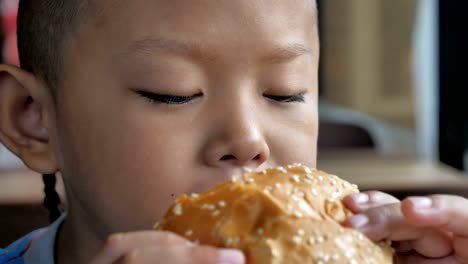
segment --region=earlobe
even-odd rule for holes
[[[50,103],[47,97],[50,95],[42,83],[32,74],[16,67],[7,65],[0,65],[0,140],[5,146],[22,159],[25,164],[30,168],[41,173],[52,173],[57,171],[57,164],[53,149],[50,142],[48,127],[52,127],[46,121],[45,114],[46,104]]]

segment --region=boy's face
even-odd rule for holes
[[[60,168],[65,177],[72,213],[84,216],[105,235],[110,232],[148,228],[159,219],[175,197],[183,193],[199,192],[236,174],[240,174],[243,167],[256,169],[298,162],[315,167],[317,128],[317,70],[319,53],[314,0],[173,0],[167,1],[133,0],[129,1],[99,1],[103,11],[98,18],[92,19],[82,26],[76,36],[67,47],[64,82],[58,97],[58,148]]]

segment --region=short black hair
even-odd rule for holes
[[[89,14],[90,0],[20,0],[19,5],[17,23],[18,49],[21,67],[41,78],[50,89],[55,93],[60,85],[63,73],[63,60],[67,41],[78,28],[84,18]]]

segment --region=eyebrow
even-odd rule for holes
[[[197,43],[194,43],[183,41],[151,37],[147,37],[140,40],[135,41],[131,43],[123,54],[128,56],[133,54],[145,56],[160,52],[164,52],[172,54],[191,58],[197,60],[213,60],[221,56],[219,52],[213,51]],[[275,63],[279,63],[291,60],[304,55],[312,55],[313,53],[311,48],[304,44],[300,43],[289,43],[285,45],[279,45],[268,51],[266,51],[260,59],[262,62],[274,64]]]

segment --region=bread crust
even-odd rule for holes
[[[249,264],[277,264],[292,263],[381,264],[394,263],[393,257],[394,252],[388,243],[374,243],[356,230],[344,227],[340,224],[352,214],[341,202],[342,198],[350,194],[358,192],[357,186],[351,184],[334,175],[296,164],[290,166],[274,168],[259,172],[250,172],[245,174],[243,179],[234,179],[216,186],[201,195],[181,195],[154,229],[170,231],[181,235],[194,242],[219,247],[240,249],[245,252]]]

